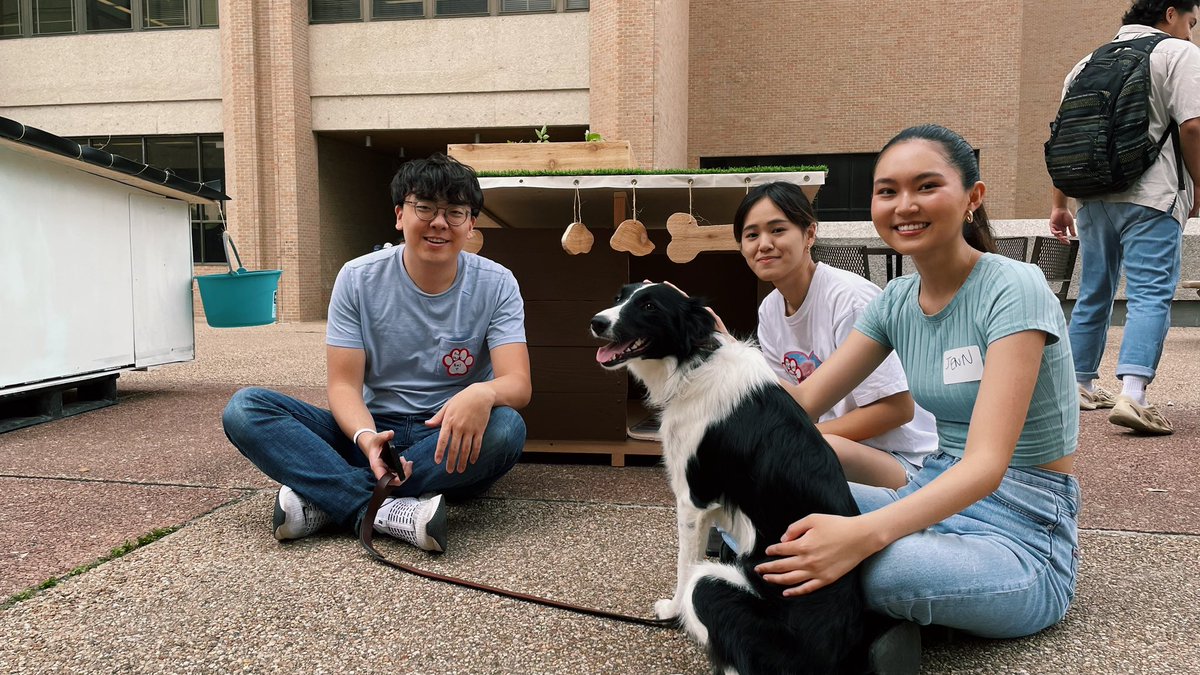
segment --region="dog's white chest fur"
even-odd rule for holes
[[[632,362],[629,367],[647,388],[649,404],[661,410],[660,430],[666,464],[672,489],[679,499],[689,494],[685,473],[688,460],[695,452],[709,426],[725,419],[752,390],[776,383],[777,379],[755,345],[722,337],[724,344],[706,360],[697,365],[680,364],[674,359]]]

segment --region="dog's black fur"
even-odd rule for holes
[[[661,408],[664,458],[677,500],[680,541],[679,571],[675,597],[655,604],[659,617],[677,617],[694,639],[708,647],[714,673],[764,674],[861,672],[865,664],[862,647],[864,600],[857,568],[827,587],[801,597],[783,598],[784,587],[764,581],[752,568],[769,559],[764,549],[779,540],[790,524],[813,512],[849,516],[859,514],[838,459],[809,418],[781,386],[756,348],[715,333],[715,321],[700,299],[689,298],[668,284],[632,284],[623,288],[614,307],[595,316],[591,324],[593,335],[611,342],[598,351],[597,358],[606,369],[626,366],[646,385],[651,405]],[[704,541],[711,523],[719,523],[738,538],[742,551],[732,566],[702,562]]]

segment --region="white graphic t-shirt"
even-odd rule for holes
[[[820,366],[849,335],[858,319],[871,301],[881,293],[881,289],[869,280],[850,272],[818,263],[806,299],[793,315],[786,317],[786,302],[778,290],[772,291],[761,303],[758,314],[758,339],[763,353],[777,374],[786,382],[801,382]],[[937,449],[936,422],[929,413],[917,405],[912,422],[861,442],[869,446],[895,454],[918,466],[922,464],[925,456]],[[899,358],[893,353],[847,397],[838,403],[817,421],[830,420],[891,395],[910,390]]]

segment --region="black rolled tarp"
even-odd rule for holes
[[[120,156],[88,146],[82,146],[74,141],[58,136],[37,128],[27,126],[5,117],[0,117],[0,137],[49,152],[128,175],[181,192],[214,201],[229,200],[228,196],[221,191],[178,176],[169,171],[132,161]]]

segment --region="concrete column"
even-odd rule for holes
[[[686,168],[688,140],[689,24],[689,3],[685,0],[593,0],[590,6],[591,22],[590,51],[590,126],[607,140],[630,140],[637,163],[644,168]]]
[[[320,245],[316,150],[311,119],[308,10],[306,0],[260,0],[256,2],[220,2],[223,120],[228,194],[232,197],[228,214],[230,229],[247,269],[283,269],[278,300],[280,319],[286,321],[321,319],[326,309],[320,289]]]

